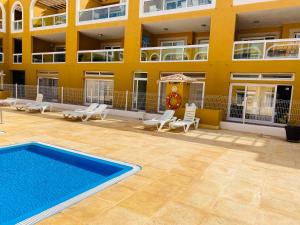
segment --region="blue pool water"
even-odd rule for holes
[[[91,189],[102,185],[110,180],[129,173],[137,169],[136,167],[128,164],[114,162],[79,154],[39,143],[31,143],[22,145],[0,148],[0,224],[15,224],[24,220],[30,218],[58,204],[66,201],[78,195]]]

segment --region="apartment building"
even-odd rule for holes
[[[132,92],[130,110],[147,110],[147,105],[156,105],[150,110],[158,112],[166,109],[166,98],[173,88],[168,86],[173,83],[188,102],[196,102],[199,108],[204,108],[213,99],[223,99],[223,120],[280,126],[288,121],[292,111],[297,112],[300,100],[300,0],[67,0],[2,0],[0,18],[0,46],[0,68],[4,70],[4,82],[9,84],[46,86],[53,87],[80,88],[84,90],[82,96],[84,103],[104,101],[109,104],[113,104],[114,92]],[[58,98],[58,94],[53,93],[52,99]]]

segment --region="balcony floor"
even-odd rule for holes
[[[86,123],[65,121],[58,113],[47,113],[43,115],[20,112],[6,108],[4,114],[4,124],[0,125],[0,129],[6,133],[0,135],[1,146],[29,141],[39,141],[74,149],[100,156],[141,165],[143,169],[140,173],[105,190],[39,223],[46,224],[111,225],[174,225],[233,224],[238,225],[257,224],[261,225],[280,224],[300,224],[300,148],[299,144],[291,144],[279,139],[229,131],[193,130],[189,133],[185,134],[179,131],[171,132],[165,131],[160,133],[150,130],[144,130],[139,121],[129,120],[109,117],[106,121],[91,121]]]

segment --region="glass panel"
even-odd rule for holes
[[[58,54],[54,54],[54,62],[65,62],[65,53],[60,53]]]
[[[172,48],[170,49],[162,49],[162,61],[181,61],[187,58],[187,56],[185,55],[183,55],[183,48]]]
[[[192,103],[196,104],[198,108],[202,108],[203,99],[204,85],[203,83],[192,83],[190,84],[189,97],[189,101],[190,105]]]
[[[253,120],[265,121],[272,122],[273,118],[274,105],[275,91],[275,87],[266,87],[252,86],[248,86],[247,94],[246,109],[246,116],[245,114],[246,119]]]
[[[187,48],[184,49],[184,60],[191,60],[200,61],[207,60],[208,58],[208,47],[206,46],[203,47]]]
[[[242,120],[243,116],[244,104],[246,88],[245,86],[239,86],[233,85],[231,91],[230,108],[229,117],[235,119]]]
[[[247,43],[243,44],[235,44],[234,55],[234,59],[262,59],[263,57],[264,47],[264,43]]]
[[[106,62],[107,60],[107,52],[93,52],[92,55],[92,61],[95,62]]]
[[[268,43],[267,41],[266,46],[266,58],[299,58],[299,52],[300,42],[274,42]]]
[[[99,92],[98,87],[99,87],[98,82],[97,80],[86,80],[86,102],[89,103],[98,103],[99,100],[98,95]]]
[[[293,86],[284,85],[280,85],[278,86],[277,87],[276,99],[275,110],[275,115],[274,122],[277,123],[281,124],[285,124],[288,122],[290,110],[291,103],[292,87]]]
[[[166,96],[167,98],[166,94],[167,96],[166,91],[167,83],[163,82],[160,82],[160,88],[159,92],[160,90],[159,106],[159,111],[165,111],[166,109]]]
[[[66,14],[63,15],[55,16],[55,20],[53,21],[55,21],[55,25],[67,24],[66,23]]]
[[[33,63],[42,63],[43,61],[43,56],[41,55],[33,55],[32,57]]]
[[[91,53],[89,52],[85,53],[78,53],[78,61],[81,62],[91,62],[92,57],[91,59]]]
[[[54,62],[54,58],[53,54],[45,54],[47,55],[43,55],[43,63],[50,63]]]
[[[33,19],[33,23],[32,21],[33,25],[34,28],[41,27],[43,26],[43,22],[41,18],[37,18],[39,19]]]

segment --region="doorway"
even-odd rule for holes
[[[139,110],[143,111],[146,110],[146,102],[147,84],[147,73],[136,73],[134,74],[133,89],[133,100],[132,109],[135,110]]]
[[[11,71],[12,76],[13,90],[13,96],[16,98],[25,97],[25,71],[19,71],[15,70],[17,71]],[[17,86],[17,91],[16,89]]]

